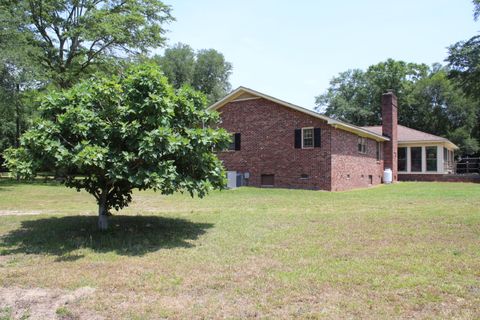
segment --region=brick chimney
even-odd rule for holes
[[[389,138],[391,140],[384,143],[384,169],[390,168],[392,170],[393,182],[396,182],[398,179],[398,157],[397,152],[398,148],[397,129],[398,122],[397,105],[397,98],[393,91],[394,90],[388,90],[388,92],[382,95],[382,129],[383,135]]]

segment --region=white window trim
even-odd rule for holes
[[[314,127],[302,127],[301,130],[301,143],[302,149],[313,149],[315,145],[315,140]],[[307,130],[310,129],[312,130],[312,146],[305,147],[304,144],[304,130]]]
[[[368,142],[367,138],[359,136],[358,135],[357,142],[357,149],[358,153],[363,154],[367,154],[368,152],[368,147],[367,149]],[[365,151],[362,151],[358,150],[358,142],[361,138],[362,142],[363,147],[364,146]]]
[[[407,148],[407,171],[398,171],[399,173],[406,174],[445,174],[443,167],[444,162],[443,157],[444,150],[443,149],[444,145],[433,145],[429,144],[427,145],[421,145],[403,146],[399,146],[399,149],[403,147]],[[422,147],[422,171],[412,171],[411,168],[412,167],[411,160],[411,147]],[[431,171],[427,171],[426,168],[427,167],[426,150],[427,147],[437,147],[437,170]],[[452,150],[446,149],[450,152]]]

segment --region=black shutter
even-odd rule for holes
[[[241,150],[241,134],[239,133],[235,133],[235,150]]]
[[[314,128],[314,147],[317,148],[321,147],[321,129],[319,128]]]
[[[295,137],[294,144],[295,148],[300,149],[302,145],[301,140],[301,129],[295,129]]]

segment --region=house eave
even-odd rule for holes
[[[450,141],[446,139],[444,140],[399,140],[398,143],[399,146],[422,145],[430,144],[439,145],[445,146],[455,150],[459,149],[459,147]]]
[[[290,103],[248,88],[240,86],[225,97],[207,108],[207,110],[218,110],[230,102],[235,101],[235,99],[244,93],[248,93],[252,95],[260,97],[286,107],[303,113],[325,121],[332,126],[346,131],[351,132],[363,137],[367,137],[377,141],[387,141],[391,140],[387,137],[382,136],[362,128],[330,118],[313,111]],[[244,100],[250,100],[249,98]]]

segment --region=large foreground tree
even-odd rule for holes
[[[98,78],[83,82],[66,91],[53,92],[42,100],[40,110],[40,117],[34,126],[22,136],[20,148],[7,150],[6,157],[9,168],[15,173],[23,177],[31,177],[39,169],[48,169],[64,173],[66,186],[85,190],[94,196],[99,206],[99,229],[107,229],[107,217],[112,208],[118,210],[128,205],[131,200],[132,189],[137,188],[141,190],[151,188],[165,194],[170,194],[178,190],[204,196],[211,188],[222,188],[225,184],[225,177],[222,165],[214,153],[214,148],[222,148],[228,146],[229,136],[224,130],[213,128],[219,120],[218,114],[205,111],[205,96],[187,87],[175,91],[159,70],[151,66],[136,66],[114,79]]]

